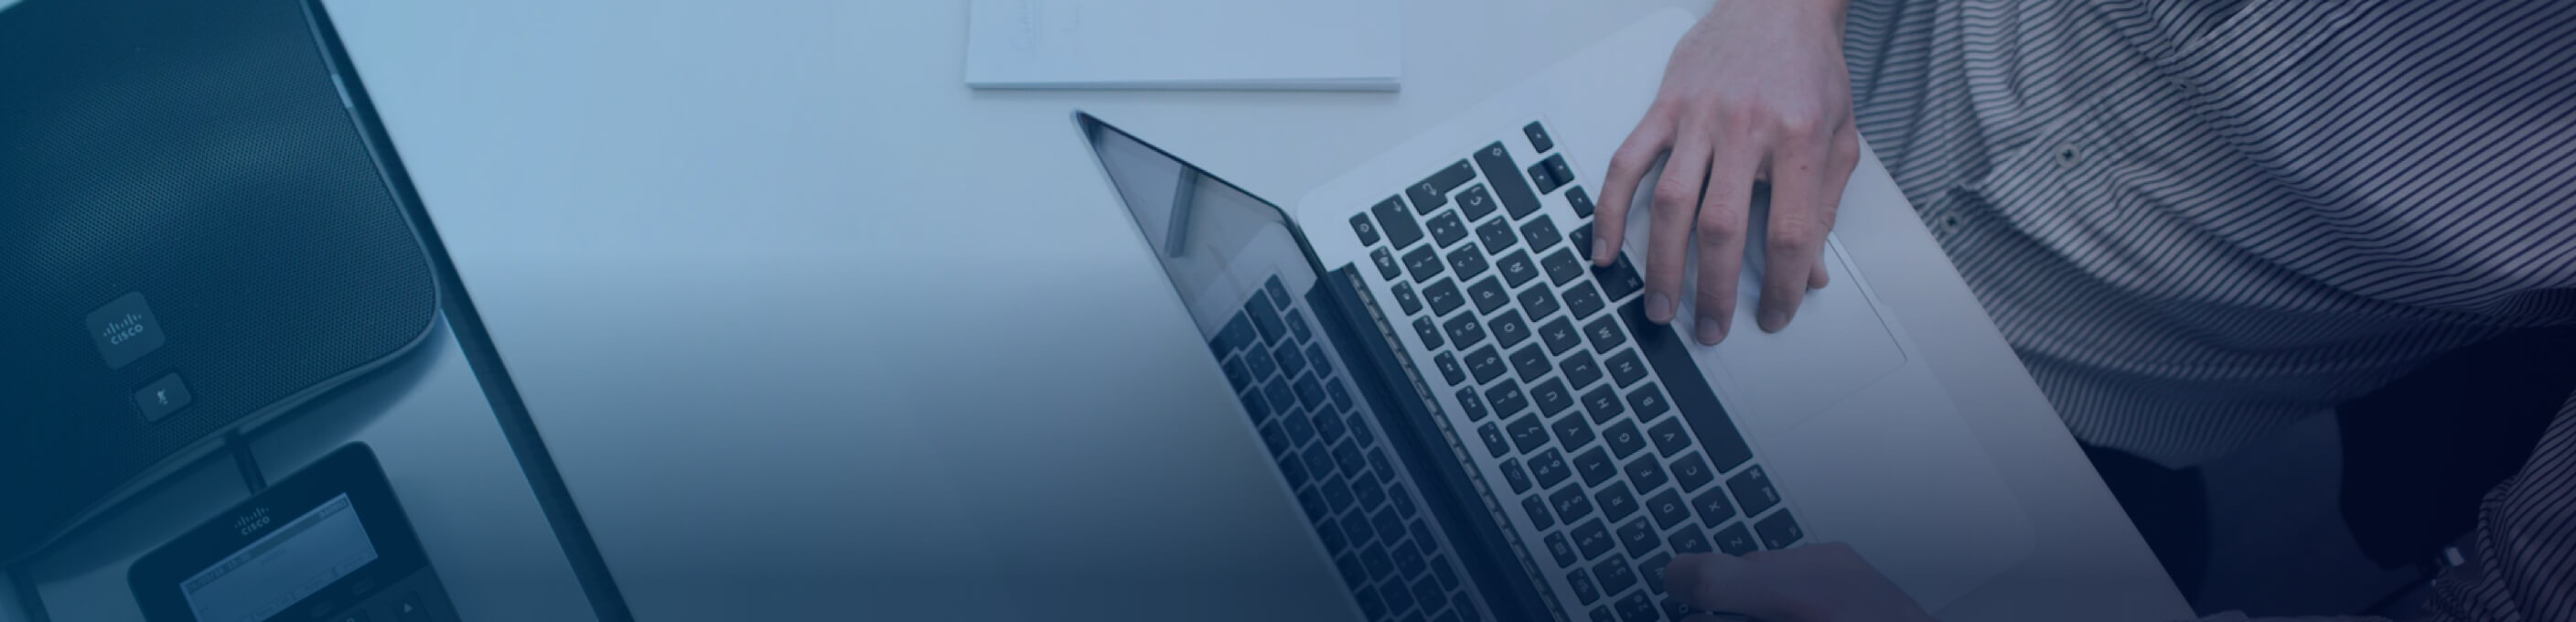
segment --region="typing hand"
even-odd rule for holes
[[[1772,196],[1757,318],[1761,330],[1776,331],[1788,325],[1806,290],[1823,287],[1829,278],[1820,259],[1842,190],[1859,156],[1848,74],[1841,48],[1844,0],[1723,1],[1676,45],[1655,102],[1611,160],[1596,223],[1594,261],[1607,265],[1621,242],[1632,197],[1644,191],[1651,197],[1645,304],[1649,320],[1668,324],[1677,311],[1692,237],[1698,245],[1696,340],[1712,345],[1726,337],[1735,308],[1750,202],[1756,180],[1769,180]],[[1658,157],[1667,155],[1664,172],[1650,191],[1639,186]]]
[[[1772,551],[1760,551],[1737,557],[1717,553],[1689,554],[1675,559],[1666,569],[1667,591],[1695,609],[1745,615],[1767,622],[1929,622],[1933,620],[1919,605],[1844,544],[1830,543]],[[1719,618],[1702,613],[1685,622],[1716,622]]]

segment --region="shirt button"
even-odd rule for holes
[[[2055,158],[2060,165],[2072,167],[2080,163],[2083,155],[2082,151],[2076,144],[2067,144],[2058,147],[2054,154]]]

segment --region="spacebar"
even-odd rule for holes
[[[1751,458],[1750,449],[1687,350],[1687,343],[1680,339],[1671,327],[1653,323],[1646,318],[1641,297],[1621,306],[1620,312],[1646,361],[1663,381],[1671,400],[1706,450],[1718,473],[1725,473]]]

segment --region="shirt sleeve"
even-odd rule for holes
[[[2439,622],[2576,622],[2576,396],[2571,396],[2547,429],[2521,471],[2501,483],[2486,496],[2473,539],[2475,551],[2463,564],[2444,570],[2434,581],[2432,593],[2416,619]],[[2370,617],[2250,618],[2236,611],[2203,618],[2200,622],[2307,622],[2385,620]]]

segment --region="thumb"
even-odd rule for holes
[[[1716,553],[1704,553],[1683,555],[1673,560],[1666,569],[1667,592],[1700,611],[1734,613],[1774,622],[1794,622],[1807,619],[1805,608],[1773,587],[1761,569],[1769,550],[1740,557]]]

